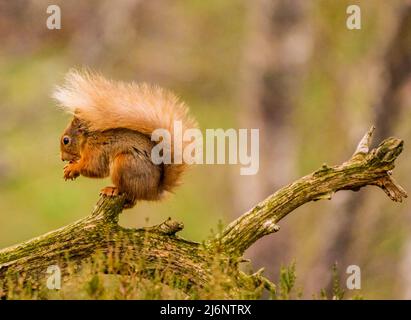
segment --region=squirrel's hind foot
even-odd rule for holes
[[[122,193],[120,193],[118,188],[114,186],[109,186],[102,189],[101,188],[100,194],[108,197],[114,197],[119,195]],[[136,199],[126,199],[125,203],[124,204],[124,209],[128,209],[134,207],[137,201]]]
[[[110,197],[118,196],[120,194],[118,188],[113,186],[109,186],[102,189],[101,188],[100,195],[104,195]]]

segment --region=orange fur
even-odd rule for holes
[[[188,108],[171,92],[154,85],[117,82],[106,79],[101,75],[85,71],[81,72],[73,70],[66,75],[65,84],[56,88],[53,96],[64,110],[72,114],[81,121],[87,124],[87,128],[92,132],[102,132],[107,130],[120,128],[129,129],[150,136],[155,129],[165,129],[170,132],[173,143],[174,133],[174,121],[181,121],[183,131],[189,128],[197,128],[197,122],[188,115]],[[175,186],[179,184],[181,176],[186,168],[185,162],[181,164],[164,165],[164,175],[162,181],[161,190],[172,191]],[[173,159],[173,144],[171,148],[171,159]],[[189,143],[183,142],[183,148]]]

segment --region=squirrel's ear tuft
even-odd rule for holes
[[[72,121],[70,125],[78,131],[78,133],[85,134],[88,132],[86,123],[80,119],[75,116],[74,116]]]

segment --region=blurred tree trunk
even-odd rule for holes
[[[411,69],[411,4],[404,4],[400,12],[398,26],[387,49],[383,62],[385,81],[382,91],[375,93],[381,97],[376,103],[374,111],[376,130],[376,142],[383,137],[392,135],[396,125],[401,118],[401,112],[399,98],[399,93],[406,83],[410,81]],[[325,242],[326,246],[323,256],[319,261],[318,265],[322,265],[320,270],[330,270],[333,264],[337,262],[341,275],[349,264],[353,264],[349,260],[351,246],[353,242],[353,237],[356,230],[354,226],[356,219],[360,214],[366,199],[366,195],[362,194],[358,194],[354,197],[344,197],[340,203],[336,203],[336,217],[338,217],[338,223],[334,226],[333,230]],[[333,281],[331,275],[327,286],[328,291],[332,291]],[[411,278],[408,274],[409,282],[411,285]],[[411,260],[411,257],[405,258]],[[378,217],[374,219],[377,221]]]
[[[309,57],[311,49],[311,38],[306,19],[308,2],[301,0],[297,1],[277,0],[259,0],[252,2],[248,2],[248,26],[249,34],[245,46],[245,61],[242,87],[240,91],[244,111],[240,116],[240,122],[248,127],[259,128],[260,132],[260,169],[258,175],[236,177],[235,203],[234,212],[241,212],[268,195],[272,189],[276,189],[290,182],[296,159],[294,152],[295,148],[294,135],[290,121],[295,110],[296,98],[299,94],[301,79],[304,75],[306,63]],[[257,266],[278,266],[280,261],[287,259],[290,244],[288,231],[284,231],[274,242],[269,236],[248,252]],[[266,271],[272,276],[279,270],[275,268]]]
[[[387,91],[382,100],[377,119],[380,119],[380,125],[384,130],[380,132],[380,135],[391,134],[392,127],[401,119],[402,107],[411,102],[409,95],[403,100],[400,94],[404,88],[410,88],[411,84],[411,4],[409,1],[404,7],[401,13],[402,17],[398,32],[394,41],[394,45],[388,53],[388,58],[390,62],[388,66],[389,75],[391,79],[388,85]],[[411,299],[411,237],[409,235],[403,244],[404,250],[402,257],[402,270],[400,270],[400,277],[403,290],[403,299]],[[408,235],[411,230],[408,228]]]

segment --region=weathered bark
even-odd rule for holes
[[[202,286],[213,277],[210,267],[210,262],[218,253],[232,263],[234,274],[238,271],[237,266],[243,252],[260,238],[279,229],[277,223],[289,213],[306,202],[324,199],[331,199],[332,194],[340,190],[357,190],[367,185],[376,185],[383,189],[392,200],[400,201],[407,196],[405,192],[391,177],[391,171],[394,167],[394,162],[403,149],[403,141],[395,138],[386,139],[375,149],[368,151],[373,128],[363,138],[351,159],[340,165],[332,167],[324,165],[318,170],[281,189],[230,224],[217,236],[203,245],[183,239],[174,234],[182,228],[182,224],[168,220],[158,226],[142,229],[126,229],[118,225],[118,217],[122,210],[124,201],[123,197],[101,197],[91,215],[70,225],[18,245],[0,251],[0,280],[8,274],[24,276],[25,281],[36,282],[43,276],[47,267],[54,263],[59,263],[64,275],[67,261],[80,263],[97,252],[102,252],[108,256],[115,248],[120,260],[123,264],[116,269],[116,273],[127,274],[131,271],[135,271],[140,267],[129,262],[134,259],[122,259],[123,256],[135,257],[135,261],[144,260],[143,269],[138,271],[149,276],[155,271],[166,271],[196,286]],[[240,288],[245,279],[239,272],[238,283]],[[265,281],[258,273],[252,280]]]
[[[182,229],[182,225],[169,219],[157,226],[144,229],[127,229],[118,225],[118,218],[123,209],[124,197],[109,197],[101,196],[91,215],[72,224],[15,246],[0,251],[0,279],[7,274],[24,274],[27,280],[36,280],[43,275],[50,265],[57,264],[64,269],[67,261],[79,263],[99,251],[107,255],[115,249],[119,255],[119,261],[126,255],[137,261],[145,260],[146,273],[157,269],[172,268],[173,272],[179,275],[183,278],[192,279],[194,283],[201,284],[208,279],[202,271],[206,262],[206,252],[200,250],[200,244],[176,237],[175,233]],[[126,274],[133,269],[133,265],[122,266],[120,273]]]

